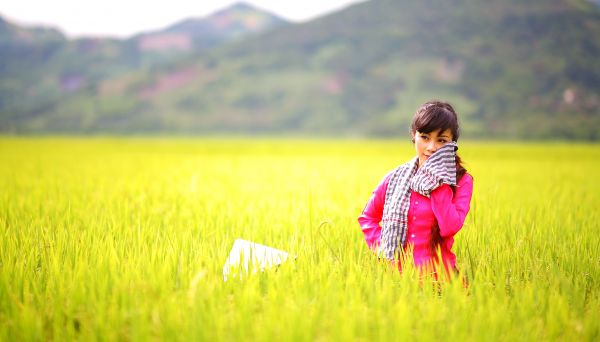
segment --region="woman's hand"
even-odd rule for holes
[[[455,142],[449,142],[433,153],[419,169],[411,181],[410,185],[412,189],[428,197],[432,191],[440,186],[441,184],[456,185],[456,150],[459,148]]]

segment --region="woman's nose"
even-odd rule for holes
[[[437,149],[435,144],[436,143],[432,141],[427,145],[427,149],[432,152],[435,152]]]

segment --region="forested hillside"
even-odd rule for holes
[[[408,121],[418,104],[432,98],[445,99],[455,104],[462,117],[464,135],[469,137],[600,139],[600,11],[593,3],[583,0],[484,1],[480,0],[372,0],[303,24],[281,25],[248,38],[195,51],[156,64],[149,68],[130,68],[133,62],[125,58],[114,64],[108,60],[125,49],[110,49],[110,44],[125,44],[129,42],[104,42],[103,53],[76,58],[82,70],[102,70],[101,74],[86,80],[85,86],[65,91],[65,85],[78,83],[61,72],[59,85],[39,69],[39,80],[48,80],[44,89],[56,96],[32,101],[29,93],[13,83],[1,82],[0,129],[10,132],[215,133],[286,133],[338,135],[398,136],[406,133]],[[86,41],[66,42],[59,34],[48,32],[58,44],[82,44]]]

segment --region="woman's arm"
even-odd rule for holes
[[[439,187],[431,192],[431,206],[439,226],[441,236],[445,238],[455,235],[462,227],[466,216],[469,211],[473,188],[473,179],[469,174],[465,174],[458,183],[456,188],[456,192],[454,196],[452,190],[449,185],[443,184]]]
[[[380,243],[381,228],[380,223],[382,218],[386,192],[389,180],[393,172],[389,172],[382,180],[375,189],[358,219],[358,221],[364,234],[367,245],[374,251]]]

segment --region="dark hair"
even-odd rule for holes
[[[424,133],[430,133],[439,129],[442,132],[450,128],[453,137],[453,141],[458,141],[460,133],[457,114],[454,109],[449,103],[438,101],[431,101],[425,103],[417,109],[410,127],[410,131],[414,143],[414,135],[416,131]]]
[[[430,133],[439,129],[441,133],[449,128],[452,134],[452,140],[456,142],[460,135],[458,116],[453,107],[448,103],[440,101],[431,101],[425,103],[418,108],[414,116],[410,128],[411,140],[414,144],[414,136],[417,131],[423,133]],[[437,246],[441,244],[442,240],[440,233],[439,226],[436,224],[433,228],[430,249],[435,254]],[[466,172],[460,157],[456,154],[456,176],[457,182],[463,177]],[[453,194],[457,190],[452,186]]]

